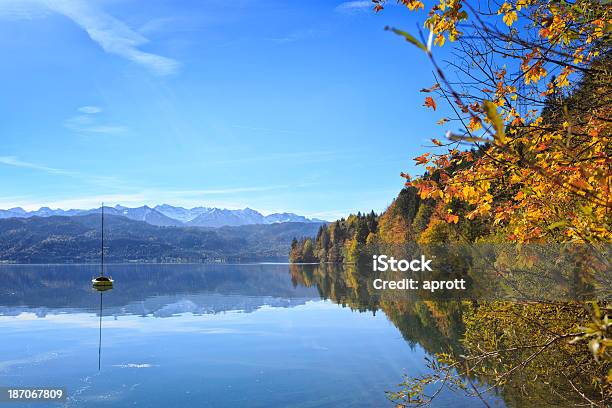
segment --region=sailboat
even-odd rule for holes
[[[96,289],[103,288],[105,289],[112,288],[113,284],[113,280],[112,277],[106,277],[104,274],[104,205],[102,202],[101,213],[101,275],[97,277],[92,279],[92,284]]]

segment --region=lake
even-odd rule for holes
[[[419,375],[427,372],[425,358],[436,351],[453,346],[453,321],[449,322],[449,334],[441,335],[403,308],[413,309],[413,305],[380,306],[373,295],[347,282],[340,267],[324,274],[315,267],[276,264],[216,265],[109,265],[106,272],[115,279],[114,289],[99,293],[91,288],[90,280],[100,269],[94,265],[2,265],[0,271],[3,282],[0,294],[0,385],[13,387],[44,386],[66,387],[68,398],[64,403],[49,403],[45,406],[88,407],[377,407],[392,406],[385,392],[396,390],[405,375]],[[483,406],[478,400],[455,393],[442,392],[434,402],[435,407],[460,407]],[[501,398],[488,393],[485,397],[492,406],[505,406]],[[46,404],[32,403],[33,408]]]

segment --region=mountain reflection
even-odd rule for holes
[[[168,317],[179,313],[208,314],[233,310],[251,312],[263,306],[282,307],[291,307],[302,304],[309,300],[319,299],[315,289],[293,286],[288,278],[286,265],[109,265],[106,272],[115,278],[114,289],[104,296],[105,315],[150,315],[156,317]],[[18,315],[24,312],[29,312],[43,318],[47,313],[83,311],[97,313],[99,305],[92,295],[91,278],[97,270],[95,265],[0,265],[0,272],[4,283],[0,291],[0,315]]]
[[[104,316],[132,315],[165,318],[182,314],[201,315],[233,311],[252,312],[265,306],[288,308],[323,299],[360,313],[386,316],[413,350],[424,350],[437,368],[450,367],[449,362],[465,362],[469,356],[477,356],[479,371],[451,369],[457,385],[468,384],[489,402],[502,398],[507,407],[532,407],[565,406],[564,401],[579,402],[575,392],[566,386],[566,375],[573,379],[572,384],[589,392],[588,397],[596,398],[589,376],[582,375],[586,364],[595,364],[583,345],[571,343],[564,337],[551,343],[550,333],[572,333],[577,323],[590,318],[579,301],[569,300],[564,302],[489,300],[493,297],[520,288],[520,295],[530,299],[539,296],[542,290],[522,265],[512,276],[511,285],[501,285],[490,279],[491,274],[486,268],[470,269],[465,256],[457,257],[447,250],[438,257],[451,266],[449,274],[462,274],[469,277],[474,289],[462,297],[433,296],[416,292],[401,296],[393,291],[378,291],[371,285],[374,278],[398,278],[393,274],[374,272],[370,266],[322,264],[314,265],[110,265],[106,271],[115,279],[114,290],[104,293]],[[97,265],[28,266],[4,265],[0,269],[4,284],[0,289],[0,315],[17,316],[25,312],[43,317],[48,314],[89,312],[100,313],[100,298],[90,285],[90,279],[97,271]],[[550,276],[545,274],[548,292],[554,298],[571,293],[582,294],[597,286],[590,281],[566,279],[559,271],[567,270],[569,277],[576,268],[561,269],[557,263]],[[304,333],[316,332],[317,336],[333,334],[332,339],[352,331],[352,327],[335,324],[299,333],[294,344],[302,344]],[[201,327],[203,320],[196,316],[189,322],[169,318],[165,323],[189,324],[199,333],[208,330],[229,334],[233,327]],[[521,360],[526,362],[500,383],[498,377],[501,367],[510,370]],[[400,373],[397,378],[385,383],[392,396],[402,378]],[[502,344],[489,345],[494,333],[503,333]],[[261,314],[241,315],[252,324]],[[230,354],[243,350],[241,343],[233,343]],[[432,365],[412,362],[427,372]],[[334,313],[328,311],[316,316],[317,321]],[[312,359],[305,359],[304,366],[313,367]],[[152,319],[133,319],[146,325]],[[495,357],[491,359],[479,358],[482,353]],[[542,348],[541,344],[551,344],[550,348]],[[534,346],[539,352],[532,357]],[[394,330],[388,338],[397,337]],[[276,326],[270,333],[279,333]],[[553,312],[556,319],[547,318]],[[352,336],[350,342],[359,342]],[[454,255],[453,262],[446,262]]]

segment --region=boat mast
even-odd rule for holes
[[[101,275],[104,276],[104,203],[102,203],[101,212],[102,215],[101,220],[101,229],[102,227],[101,236]]]

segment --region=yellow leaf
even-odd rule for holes
[[[445,39],[444,35],[440,34],[438,35],[437,35],[434,41],[434,44],[439,46],[443,46],[445,42]]]
[[[510,11],[506,13],[505,13],[503,17],[504,24],[505,23],[507,26],[511,26],[518,18],[517,13],[514,11]]]
[[[481,119],[480,118],[476,116],[472,116],[470,119],[470,122],[468,126],[469,130],[472,132],[476,131],[482,128],[481,121]]]

